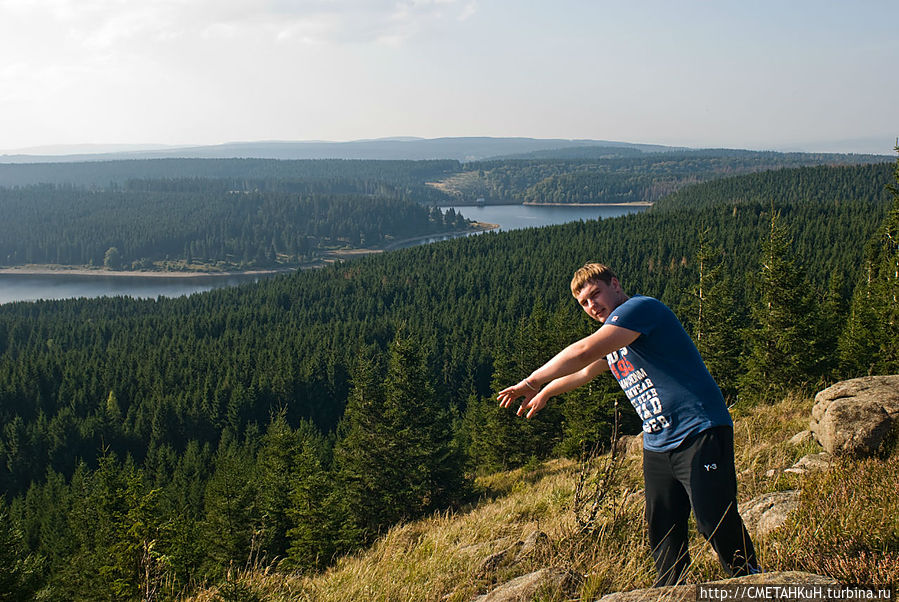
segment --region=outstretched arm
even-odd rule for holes
[[[579,371],[556,379],[552,381],[529,399],[526,397],[522,402],[517,412],[519,417],[528,409],[527,416],[528,420],[545,407],[549,399],[579,387],[589,382],[599,374],[610,369],[605,358],[602,358]],[[511,398],[501,402],[501,407],[508,407],[511,403]]]
[[[524,397],[519,414],[526,408],[530,408],[528,418],[544,407],[548,399],[554,395],[573,389],[590,380],[603,370],[600,364],[605,364],[605,356],[632,343],[640,336],[639,332],[611,325],[604,325],[591,335],[571,344],[521,382],[501,391],[498,396],[501,405],[506,408],[517,398]],[[547,389],[553,388],[546,396],[540,389],[547,381],[552,383]],[[588,377],[592,371],[593,375]]]

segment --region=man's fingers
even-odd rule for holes
[[[523,394],[517,390],[515,385],[502,390],[498,393],[497,398],[500,402],[501,407],[505,408],[510,406],[513,401]]]
[[[537,402],[535,398],[530,401],[527,405],[530,409],[526,417],[527,419],[531,419],[535,414],[541,410],[544,405],[543,403]]]

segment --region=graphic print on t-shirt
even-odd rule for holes
[[[628,349],[624,347],[618,351],[610,353],[606,357],[611,371],[643,422],[643,430],[647,433],[658,432],[665,428],[669,428],[671,424],[667,417],[662,414],[663,408],[657,392],[651,380],[647,375],[644,369],[636,369],[627,357]]]

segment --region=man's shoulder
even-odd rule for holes
[[[606,323],[611,325],[620,326],[646,334],[661,324],[669,324],[672,320],[677,320],[672,311],[663,303],[655,298],[643,295],[633,295],[616,309]]]
[[[669,310],[667,306],[656,298],[639,294],[635,294],[625,301],[621,307],[631,310]]]

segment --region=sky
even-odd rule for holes
[[[899,3],[895,0],[703,0],[0,0],[0,152],[50,145],[109,144],[200,145],[263,140],[351,140],[390,137],[510,136],[608,140],[686,146],[892,154],[899,131]]]

